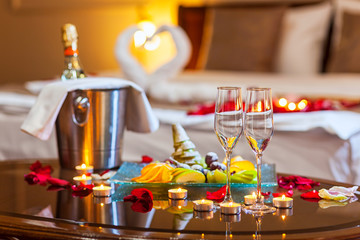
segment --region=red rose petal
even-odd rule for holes
[[[31,173],[24,175],[24,180],[30,185],[34,185],[38,183],[39,181],[39,180],[36,173],[35,172],[31,172]]]
[[[309,191],[301,194],[301,197],[305,199],[321,199],[317,190],[311,190],[313,191]]]
[[[195,107],[196,108],[187,112],[187,115],[202,115],[211,114],[215,112],[215,103],[208,104],[206,103],[207,104],[202,104]]]
[[[49,178],[48,177],[47,182],[50,184],[54,186],[66,187],[71,185],[70,184],[68,181],[56,178]]]
[[[122,199],[126,202],[128,201],[133,202],[133,203],[131,207],[133,211],[145,213],[150,211],[153,207],[153,196],[152,192],[147,189],[143,188],[137,188],[139,189],[134,189],[130,192],[132,193]]]
[[[42,168],[37,170],[38,175],[39,174],[46,175],[50,176],[52,172],[53,171],[51,166],[46,166]]]
[[[292,191],[294,190],[288,190],[285,195],[288,197],[292,197],[294,192]]]
[[[296,176],[295,183],[298,184],[310,184],[314,181],[313,180],[306,178],[298,176]]]
[[[142,161],[140,162],[145,163],[151,163],[153,160],[154,159],[146,155],[143,155],[142,157]]]
[[[268,196],[270,196],[271,192],[269,191],[267,192],[261,192],[261,195],[265,197]]]
[[[91,184],[86,185],[82,183],[81,182],[79,186],[74,185],[70,188],[73,190],[72,195],[72,196],[77,197],[83,197],[87,196],[92,193],[92,189],[94,186],[95,185]]]
[[[104,171],[99,174],[101,176],[102,176],[110,171],[109,169],[108,169]]]
[[[48,165],[44,167],[43,167],[41,163],[38,160],[30,166],[30,170],[38,174],[46,175],[50,176],[50,175],[53,170],[51,166],[49,165]]]
[[[30,170],[34,172],[35,172],[39,169],[42,168],[42,165],[38,159],[37,161],[33,163],[30,167]]]
[[[143,188],[139,188],[137,189],[133,189],[131,192],[131,194],[135,196],[139,199],[143,198],[148,199],[149,199],[153,200],[153,196],[152,192],[147,189]]]
[[[226,193],[226,185],[222,187],[217,191],[213,192],[208,192],[207,190],[206,194],[207,196],[206,198],[210,200],[215,200],[213,201],[219,202],[223,201],[224,198]]]
[[[282,197],[280,196],[285,195],[287,197],[292,197],[293,195],[293,190],[289,190],[286,192],[279,192],[271,194],[274,196],[272,197]]]
[[[63,186],[50,185],[47,189],[47,191],[60,191],[68,189],[67,188]]]
[[[298,185],[297,188],[299,190],[308,190],[312,188],[313,187],[309,184],[306,184],[302,185]]]
[[[136,212],[138,212],[145,213],[150,211],[153,207],[153,201],[149,201],[145,199],[139,199],[133,203],[131,207],[132,210]]]
[[[132,195],[127,195],[129,196],[125,196],[123,199],[123,201],[126,201],[124,202],[128,201],[132,202],[136,202],[138,199],[136,196]]]
[[[46,186],[47,182],[47,180],[49,177],[50,176],[34,173],[36,172],[32,172],[30,173],[25,175],[24,177],[26,182],[31,185],[38,184],[44,186]]]
[[[286,189],[291,189],[295,188],[299,190],[306,190],[310,189],[315,186],[319,186],[321,184],[308,178],[303,177],[294,175],[294,176],[283,177],[279,177],[278,179],[278,183],[279,187]]]
[[[92,190],[85,188],[84,189],[75,191],[72,192],[72,196],[75,197],[85,197],[92,193]]]
[[[72,185],[71,187],[73,191],[81,191],[83,189],[87,189],[92,190],[94,186],[93,184],[83,184],[81,181],[80,183],[77,187],[77,185]]]

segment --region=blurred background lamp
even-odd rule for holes
[[[287,100],[284,98],[280,98],[279,101],[279,105],[283,107],[285,107],[287,104]]]
[[[138,48],[142,46],[147,50],[152,51],[158,48],[160,44],[160,37],[158,36],[154,36],[155,31],[156,33],[156,28],[155,24],[148,20],[143,20],[138,23],[138,25],[141,30],[135,32],[134,37],[134,43],[136,48]]]

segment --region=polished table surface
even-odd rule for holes
[[[20,239],[257,239],[360,239],[360,202],[358,201],[340,206],[323,207],[317,202],[306,201],[300,197],[301,191],[294,190],[294,209],[279,211],[273,214],[267,214],[259,218],[242,212],[238,217],[221,215],[219,210],[211,214],[192,212],[191,195],[186,206],[180,208],[172,206],[167,199],[158,200],[154,198],[154,209],[146,213],[134,212],[131,208],[131,203],[122,201],[113,196],[107,203],[104,199],[95,198],[91,195],[82,198],[71,196],[70,191],[66,190],[57,192],[47,191],[45,186],[29,185],[24,180],[24,175],[30,172],[31,161],[14,160],[0,163],[0,239],[15,239],[10,236]],[[54,169],[53,177],[70,178],[69,173],[60,169],[57,160],[41,160],[41,164],[51,164]],[[315,189],[330,188],[335,185],[350,186],[343,184],[321,180],[321,185]],[[197,193],[206,196],[206,190],[218,190],[197,188]],[[121,190],[122,185],[115,184],[117,195]]]

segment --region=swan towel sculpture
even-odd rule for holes
[[[163,100],[171,102],[186,101],[192,101],[199,98],[199,89],[205,85],[203,84],[196,84],[198,85],[172,82],[168,82],[177,76],[182,71],[189,59],[191,54],[191,43],[186,33],[181,27],[169,25],[163,25],[158,28],[154,35],[154,36],[163,32],[169,32],[176,48],[176,55],[169,61],[155,70],[151,73],[147,73],[142,66],[130,52],[130,48],[129,47],[135,32],[141,29],[135,25],[133,25],[126,29],[118,36],[115,47],[115,56],[121,68],[125,78],[134,82],[139,85],[152,97],[159,100]]]
[[[190,41],[183,29],[177,26],[165,25],[161,25],[154,34],[154,36],[163,32],[169,32],[175,45],[177,51],[175,56],[169,61],[152,72],[148,74],[134,56],[129,52],[129,46],[136,31],[140,31],[140,28],[136,26],[131,26],[119,35],[116,42],[115,51],[116,58],[120,65],[125,77],[133,81],[145,89],[148,89],[151,84],[158,82],[165,81],[174,77],[182,70],[188,61],[191,53],[191,46]]]

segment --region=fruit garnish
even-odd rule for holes
[[[245,170],[255,170],[255,166],[254,165],[251,161],[245,160],[240,156],[238,156],[240,155],[236,156],[231,159],[230,170],[231,173],[237,172]]]
[[[174,151],[171,156],[173,159],[181,163],[183,163],[191,165],[196,164],[200,164],[202,160],[200,153],[196,150],[196,148],[194,144],[190,139],[184,129],[180,124],[173,124],[172,126],[173,140]]]
[[[132,179],[132,181],[144,183],[151,183],[149,182],[157,183],[164,183],[171,182],[173,177],[171,174],[171,172],[174,168],[168,164],[166,163],[152,163],[142,168],[144,169],[141,170],[141,175]]]
[[[196,171],[198,170],[179,168],[177,168],[172,171],[173,180],[171,181],[178,183],[205,183],[205,176],[202,172]]]
[[[232,175],[231,175],[230,179],[232,183],[254,183],[252,182],[256,179],[257,173],[255,170],[243,170],[241,171],[236,173]]]

